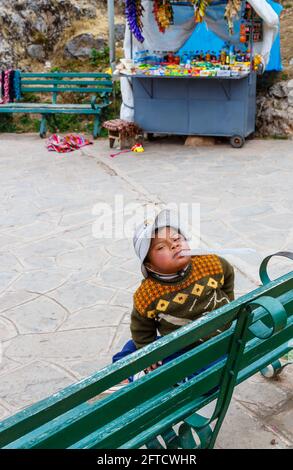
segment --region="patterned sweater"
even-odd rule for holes
[[[182,279],[174,281],[163,281],[149,277],[144,279],[134,295],[134,305],[131,317],[131,327],[132,338],[138,349],[153,342],[156,338],[158,333],[162,336],[166,335],[200,317],[234,300],[234,269],[226,260],[215,255],[192,256],[191,262]]]

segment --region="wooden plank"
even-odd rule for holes
[[[157,387],[160,376],[166,375],[161,367],[142,379],[92,406],[86,419],[82,406],[75,410],[78,420],[75,425],[71,415],[67,413],[67,426],[60,420],[50,423],[20,439],[6,448],[64,448],[70,446],[81,448],[115,448],[138,434],[138,429],[142,431],[161,420],[165,416],[171,415],[181,406],[188,405],[191,396],[197,398],[218,385],[222,372],[224,360],[201,373],[187,382],[174,389],[169,389],[166,383],[165,390]],[[276,355],[285,351],[284,346],[275,349],[266,356],[263,350],[263,341],[259,341],[257,345],[252,342],[247,346],[243,363],[246,378],[272,361]],[[276,343],[284,343],[292,336],[293,328],[293,320],[291,316],[291,322],[285,329],[267,340],[267,349],[272,349]],[[175,371],[179,368],[183,360],[182,357],[175,360],[176,364]],[[163,367],[174,371],[173,361]],[[118,410],[115,406],[115,400],[122,406]],[[241,371],[236,382],[240,383]],[[138,398],[141,405],[135,405]],[[145,395],[149,388],[151,393]],[[158,434],[160,430],[157,425]],[[52,435],[55,430],[56,435]]]
[[[65,109],[71,109],[69,108],[78,109],[83,108],[87,109],[92,107],[90,103],[84,104],[61,104],[45,103],[41,103],[19,102],[14,102],[16,103],[11,103],[4,105],[3,104],[3,108],[26,108],[30,108],[34,109],[35,108],[39,109],[42,108],[42,109],[47,108],[56,109],[60,108]],[[0,108],[1,110],[1,106],[0,104]]]
[[[138,448],[173,425],[175,420],[178,422],[186,417],[189,411],[188,404],[186,407],[186,414],[184,407],[179,410],[178,416],[168,416],[159,422],[145,430],[136,434],[135,437],[124,442],[119,448],[128,449]],[[284,348],[276,348],[270,356],[265,356],[259,361],[254,362],[253,367],[249,366],[249,373],[246,368],[240,371],[237,378],[237,385],[241,383],[252,375],[253,375],[263,368],[264,366],[269,364],[280,357],[284,354]],[[194,409],[192,413],[196,412],[212,401],[217,397],[217,392],[212,395],[199,398],[198,403],[194,403]],[[84,440],[72,445],[70,448],[95,448],[95,445],[90,444],[90,439],[93,440],[93,436],[89,436],[88,441]],[[126,435],[127,439],[130,436]]]
[[[21,438],[17,441],[6,448],[66,448],[81,439],[98,429],[104,432],[103,427],[109,425],[115,418],[120,419],[123,414],[127,412],[137,411],[144,406],[147,399],[149,400],[147,410],[152,410],[156,406],[161,404],[162,408],[169,408],[174,396],[178,407],[178,401],[190,400],[190,389],[192,384],[196,383],[196,388],[201,394],[217,385],[222,372],[222,366],[218,365],[212,370],[205,371],[204,373],[179,387],[170,389],[161,384],[159,392],[155,387],[148,391],[150,386],[154,386],[158,381],[157,377],[159,369],[146,376],[142,379],[134,382],[123,389],[108,397],[95,403],[90,407],[86,408],[82,405],[75,410],[75,415],[73,416],[69,413],[62,418],[49,423]],[[144,394],[149,391],[146,399]],[[140,405],[137,407],[137,401]],[[195,392],[194,397],[198,394]]]
[[[60,412],[60,407],[64,412],[86,400],[87,400],[131,375],[143,369],[150,364],[169,355],[186,346],[193,343],[202,336],[203,329],[206,331],[206,324],[213,323],[212,330],[213,330],[227,321],[231,321],[240,307],[234,304],[235,308],[231,310],[231,305],[219,309],[219,318],[216,318],[214,323],[213,319],[206,317],[202,318],[198,327],[198,320],[195,324],[184,327],[168,336],[170,338],[165,337],[143,349],[136,352],[130,357],[109,366],[96,374],[81,382],[68,387],[61,392],[47,399],[40,402],[10,418],[0,423],[0,431],[4,430],[8,431],[6,438],[12,438],[34,428],[57,416]],[[226,313],[222,310],[225,309]]]
[[[17,113],[40,114],[82,114],[93,115],[100,114],[102,106],[97,105],[97,110],[89,106],[88,108],[77,108],[73,109],[51,108],[6,108],[2,110],[0,108],[0,113],[10,113],[12,114]]]
[[[64,448],[79,440],[83,439],[82,446],[100,448],[112,448],[113,444],[120,445],[125,437],[129,438],[135,436],[138,430],[151,425],[151,418],[155,422],[161,417],[160,412],[171,413],[173,405],[177,408],[179,403],[184,405],[190,401],[191,390],[183,391],[191,386],[184,384],[174,389],[170,388],[172,383],[180,378],[180,371],[186,369],[187,360],[190,365],[189,372],[182,373],[188,375],[200,365],[205,365],[199,355],[206,358],[210,346],[205,343],[191,351],[160,368],[138,381],[87,409],[81,406],[52,423],[48,424],[13,443],[13,447],[22,448]],[[247,345],[242,363],[242,367],[250,370],[250,375],[255,374],[254,362],[265,355],[267,349],[271,355],[271,350],[275,350],[280,344],[285,344],[293,335],[293,315],[291,315],[290,320],[286,328],[265,341],[260,340],[252,341]],[[196,398],[218,385],[222,372],[225,360],[214,365],[187,383],[192,385],[192,395]],[[216,337],[211,340],[219,357],[224,351],[223,341]],[[269,356],[265,359],[271,361],[273,357]],[[228,332],[223,333],[228,339]],[[90,432],[95,433],[89,436]],[[262,362],[259,367],[263,366]]]
[[[61,87],[67,85],[75,86],[76,85],[83,85],[88,86],[90,85],[100,87],[107,86],[112,87],[112,82],[107,80],[100,81],[96,80],[66,80],[62,79],[60,80],[54,79],[56,80],[47,79],[49,80],[21,80],[21,87],[24,87],[28,85],[53,85],[57,84]]]
[[[75,443],[68,447],[78,449],[94,449],[123,447],[124,443],[136,437],[139,433],[156,425],[155,436],[162,433],[161,421],[168,417],[169,423],[176,424],[179,420],[188,416],[196,411],[202,402],[206,401],[203,396],[206,390],[202,379],[199,376],[191,380],[196,386],[191,393],[191,382],[187,385],[183,384],[176,388],[165,393],[155,396],[151,399],[142,403],[139,407],[134,408],[127,413],[110,422],[102,428],[99,428]],[[216,386],[219,382],[222,370],[218,370],[205,374],[214,376],[210,381],[211,389]]]
[[[53,92],[60,93],[70,92],[83,93],[111,93],[113,89],[104,87],[98,88],[77,88],[73,87],[61,88],[53,86],[49,88],[50,87],[37,87],[33,86],[31,87],[27,87],[21,88],[21,93],[49,93]]]
[[[109,74],[100,73],[96,73],[88,72],[90,73],[80,72],[57,72],[39,73],[25,72],[21,72],[21,78],[24,77],[26,78],[31,77],[31,78],[46,77],[52,78],[56,77],[60,77],[64,78],[69,77],[75,77],[102,78],[106,78],[110,80],[111,80],[112,76]]]
[[[163,338],[159,341],[135,353],[131,357],[112,365],[80,383],[76,384],[49,398],[0,423],[0,430],[7,431],[6,436],[4,431],[0,437],[9,441],[59,415],[60,409],[64,412],[97,394],[133,373],[158,360],[195,341],[200,337],[224,323],[231,320],[241,305],[269,292],[273,297],[283,293],[292,288],[293,273],[291,272],[267,285],[263,286],[235,301],[213,312],[210,318],[205,317]]]

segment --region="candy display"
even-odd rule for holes
[[[223,49],[218,55],[213,51],[207,51],[204,55],[203,51],[189,52],[183,52],[180,56],[171,52],[145,51],[136,52],[134,60],[124,59],[118,66],[118,71],[123,74],[132,75],[159,76],[220,77],[237,77],[246,75],[252,70],[257,70],[262,61],[260,55],[255,55],[252,59],[249,49],[245,51],[235,50],[233,46],[228,49]]]
[[[246,2],[243,16],[242,21],[240,27],[240,36],[244,39],[240,42],[244,42],[248,43],[252,40],[254,42],[258,42],[262,41],[263,37],[263,23],[261,18],[257,14],[248,2]]]

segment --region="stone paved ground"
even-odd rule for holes
[[[203,247],[247,247],[256,249],[256,255],[226,256],[236,267],[236,294],[241,295],[258,286],[258,265],[265,254],[293,247],[293,195],[292,182],[293,158],[292,141],[248,141],[244,148],[237,150],[224,143],[213,147],[187,148],[177,139],[148,143],[144,154],[125,153],[110,159],[107,141],[101,140],[75,153],[60,156],[47,151],[37,135],[16,135],[2,134],[0,150],[0,340],[2,344],[2,359],[0,363],[0,419],[5,417],[75,381],[87,376],[110,362],[111,357],[129,337],[129,318],[133,294],[140,281],[139,266],[134,257],[130,240],[100,240],[93,237],[92,228],[97,215],[92,212],[97,202],[113,204],[115,195],[123,195],[125,203],[160,204],[171,202],[198,202],[201,208],[201,235]],[[218,448],[284,448],[293,445],[292,371],[289,366],[278,381],[268,381],[257,375],[238,387],[217,442]],[[293,269],[289,263],[274,262],[271,271],[272,276]]]

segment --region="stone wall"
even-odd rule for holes
[[[256,119],[257,135],[261,137],[270,137],[293,138],[293,79],[285,81],[280,81],[274,84],[265,92],[260,92],[257,97],[257,112]]]

